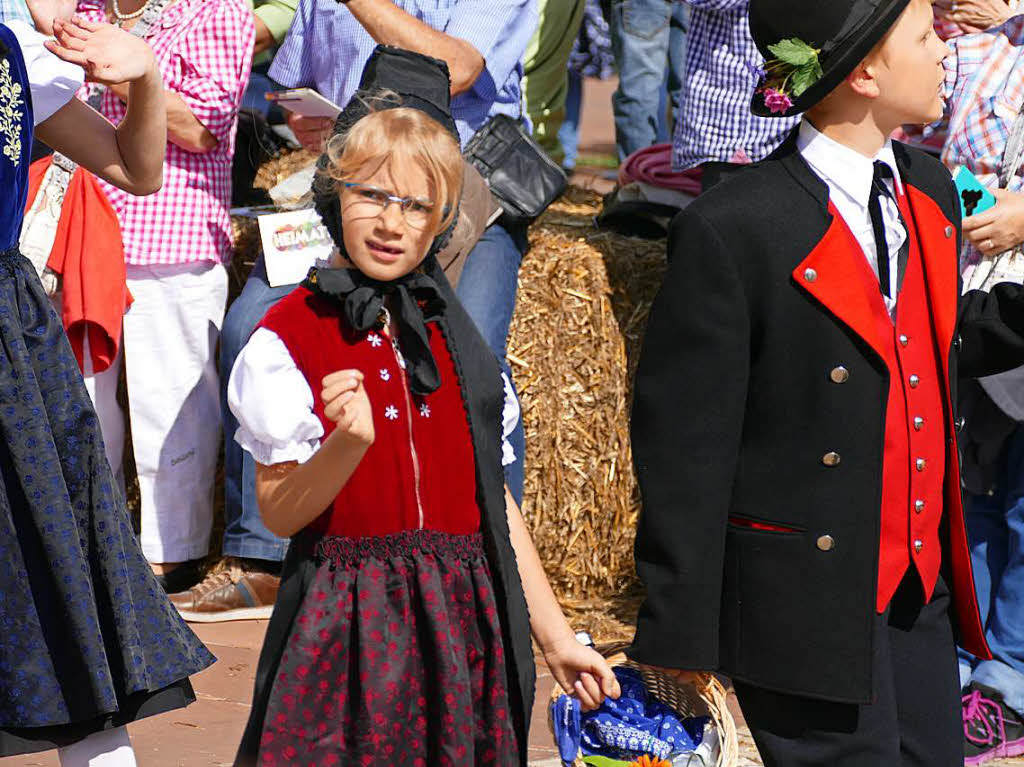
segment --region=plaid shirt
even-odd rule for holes
[[[32,19],[24,0],[0,0],[0,23],[6,23],[12,21],[21,21],[34,26]]]
[[[121,222],[127,264],[139,266],[182,264],[203,261],[221,262],[230,259],[232,245],[229,212],[231,193],[231,170],[239,106],[249,75],[255,30],[251,12],[241,0],[178,0],[166,8],[159,22],[146,38],[154,52],[167,89],[177,94],[219,143],[207,153],[191,153],[168,140],[162,190],[150,196],[137,197],[100,181]],[[99,111],[116,125],[125,116],[126,106],[109,90],[103,96]],[[92,21],[106,21],[103,0],[79,0],[78,14]]]
[[[787,118],[762,118],[750,113],[750,102],[759,78],[749,68],[764,64],[750,35],[747,12],[749,0],[686,0],[691,7],[687,45],[686,78],[674,133],[672,154],[674,170],[682,171],[708,161],[733,162],[758,161],[772,152],[799,121],[799,116]]]
[[[1024,100],[1024,16],[1015,16],[1001,27],[982,33],[957,37],[949,40],[951,54],[944,63],[946,70],[946,104],[949,132],[942,154],[943,161],[950,169],[962,164],[973,172],[983,184],[994,187],[1002,153],[1019,110]],[[1019,173],[1010,183],[1010,189],[1021,190],[1023,177]]]

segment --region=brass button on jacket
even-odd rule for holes
[[[837,384],[842,384],[849,380],[850,373],[844,366],[840,365],[831,370],[830,375],[831,381]]]
[[[832,536],[826,534],[821,536],[817,539],[816,544],[818,549],[825,552],[830,551],[835,547],[835,541]]]
[[[832,467],[839,466],[842,457],[836,452],[827,452],[822,458],[822,462],[825,466]]]

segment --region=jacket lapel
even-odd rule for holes
[[[828,187],[810,168],[796,149],[796,129],[772,157],[783,165],[795,180],[819,205],[823,218],[829,222],[824,235],[791,273],[795,284],[809,294],[831,314],[866,342],[880,357],[885,358],[887,334],[891,334],[892,324],[877,285],[877,280],[866,260],[860,245],[829,199]]]
[[[828,209],[832,215],[832,222],[826,234],[810,253],[792,272],[795,283],[812,296],[830,313],[862,339],[884,359],[887,352],[887,337],[892,333],[892,324],[879,291],[877,280],[865,258],[862,248],[839,213],[831,204]]]

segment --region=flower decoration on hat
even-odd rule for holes
[[[794,101],[822,77],[823,72],[819,59],[820,49],[815,48],[797,38],[788,38],[767,47],[774,57],[765,62],[764,68],[751,68],[761,79],[757,92],[762,98],[769,111],[774,114],[783,114],[793,107]]]

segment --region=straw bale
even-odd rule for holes
[[[523,511],[552,585],[573,622],[605,641],[629,638],[638,600],[632,546],[639,503],[629,443],[628,424],[632,379],[649,310],[664,270],[664,243],[597,231],[591,223],[601,204],[594,193],[573,188],[530,229],[531,248],[523,262],[509,345],[509,358],[522,403],[527,449]]]

